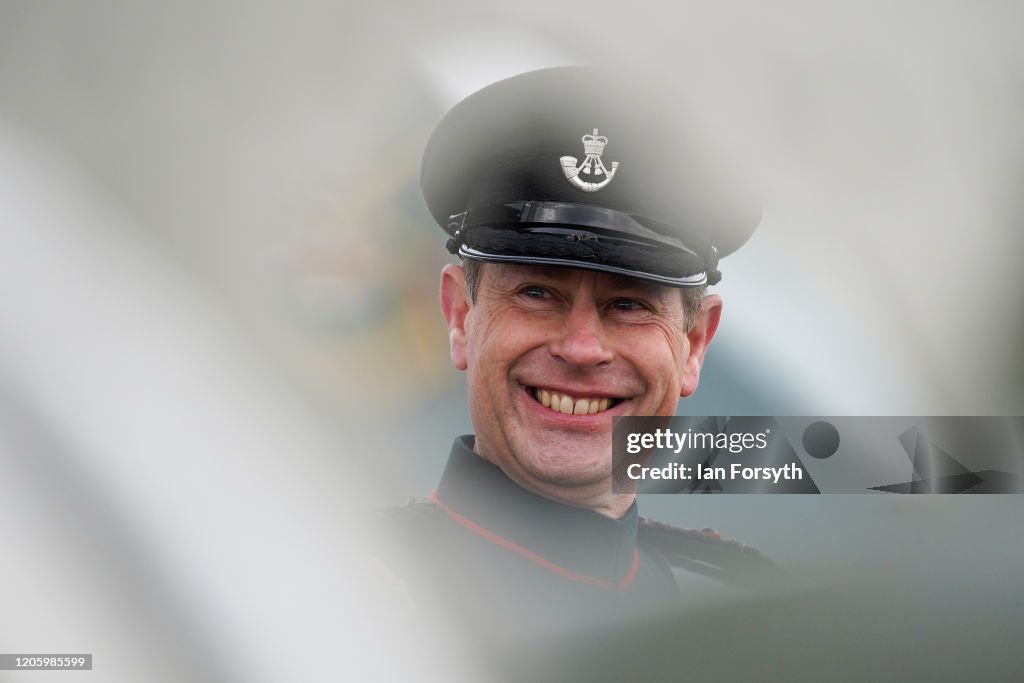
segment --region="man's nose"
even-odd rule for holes
[[[609,362],[614,359],[614,353],[610,348],[600,313],[593,304],[576,301],[564,319],[561,332],[549,346],[551,353],[571,364],[580,367],[590,367]]]

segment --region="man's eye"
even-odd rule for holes
[[[629,312],[645,310],[645,306],[639,302],[633,299],[617,299],[612,302],[612,308],[617,311]]]
[[[552,298],[551,292],[543,287],[533,286],[528,286],[520,290],[520,293],[529,298],[542,299]]]

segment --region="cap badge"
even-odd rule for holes
[[[604,165],[601,159],[604,149],[608,141],[607,136],[598,136],[598,129],[595,128],[592,135],[585,135],[581,138],[586,156],[581,164],[577,167],[577,158],[570,156],[561,156],[560,161],[564,176],[575,186],[585,192],[595,192],[603,188],[611,182],[619,166],[619,162],[612,162],[610,172]],[[581,172],[586,175],[605,176],[604,180],[597,182],[589,182],[581,180],[579,176]]]

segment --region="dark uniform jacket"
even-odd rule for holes
[[[621,519],[612,519],[587,509],[571,507],[537,496],[514,483],[499,469],[473,452],[473,436],[457,438],[440,483],[431,499],[383,512],[383,523],[391,541],[394,561],[390,563],[413,591],[427,590],[453,610],[457,620],[482,639],[505,643],[596,629],[673,610],[683,604],[678,579],[690,576],[734,583],[743,581],[772,565],[755,550],[734,542],[722,541],[714,532],[685,530],[640,519],[635,502]]]

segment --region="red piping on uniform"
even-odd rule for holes
[[[442,502],[435,491],[431,496],[432,500],[443,509],[452,520],[460,524],[489,541],[529,559],[552,572],[574,581],[591,585],[610,590],[616,589],[621,590],[626,590],[634,580],[639,568],[639,562],[638,551],[634,548],[632,564],[626,575],[617,586],[610,581],[596,577],[576,573],[549,561],[533,552],[483,528],[454,511]]]

